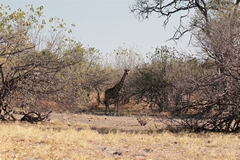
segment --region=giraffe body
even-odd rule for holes
[[[122,88],[124,84],[124,81],[127,75],[128,75],[128,71],[130,70],[126,69],[119,83],[118,83],[112,88],[107,89],[105,92],[105,101],[104,101],[106,108],[105,114],[107,114],[108,111],[111,114],[109,106],[109,103],[110,99],[114,99],[114,104],[115,108],[114,111],[114,115],[117,115],[118,113],[118,106],[119,98],[120,94],[119,93]]]

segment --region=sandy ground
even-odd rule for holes
[[[50,116],[51,122],[64,122],[69,125],[69,126],[78,124],[84,126],[88,126],[92,128],[92,129],[97,128],[101,128],[102,133],[103,132],[107,132],[111,130],[130,131],[145,131],[161,129],[164,125],[163,120],[151,117],[140,117],[143,119],[148,123],[144,126],[140,125],[139,120],[138,122],[137,116],[110,116],[102,115],[82,114],[69,114],[63,113],[65,114],[56,113],[52,113]]]
[[[163,132],[159,134],[141,134],[142,132],[146,132],[163,128],[166,121],[167,120],[150,117],[146,117],[148,122],[145,126],[141,126],[138,121],[136,116],[112,116],[85,114],[51,113],[50,118],[50,123],[33,125],[28,123],[21,123],[21,126],[18,126],[18,132],[16,135],[9,131],[11,126],[4,126],[5,130],[1,135],[6,135],[8,132],[9,139],[3,138],[5,145],[3,142],[2,149],[0,146],[0,155],[7,157],[5,158],[0,156],[0,159],[9,159],[9,157],[17,157],[14,155],[18,154],[25,158],[17,158],[19,159],[33,159],[37,160],[46,159],[40,157],[53,157],[50,159],[143,159],[172,159],[182,160],[185,159],[228,159],[239,160],[239,135],[235,134],[205,134],[207,135],[184,133],[175,134],[168,132]],[[28,158],[26,156],[22,150],[22,148],[31,150],[31,152],[27,154]],[[140,134],[130,134],[133,132],[140,132]],[[8,149],[6,149],[6,144],[10,145]],[[13,147],[8,141],[12,141]],[[95,130],[98,132],[93,132],[90,130]],[[126,132],[128,133],[122,133],[121,131]],[[69,158],[75,156],[75,158]]]

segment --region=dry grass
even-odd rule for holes
[[[40,159],[44,160],[49,159],[172,159],[180,160],[183,159],[226,159],[230,160],[239,159],[240,155],[240,134],[203,133],[202,134],[182,133],[175,134],[168,132],[145,134],[141,133],[119,132],[111,132],[107,134],[101,134],[97,131],[86,125],[77,124],[69,126],[69,125],[62,123],[54,123],[36,124],[32,125],[23,123],[15,122],[17,123],[0,123],[0,130],[1,143],[0,148],[0,159],[35,160]]]

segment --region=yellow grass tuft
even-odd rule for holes
[[[240,142],[239,144],[240,134],[231,134],[209,133],[202,134],[184,133],[180,133],[176,134],[168,132],[145,134],[141,133],[119,132],[111,132],[107,134],[101,134],[96,130],[91,130],[89,126],[82,130],[76,125],[71,126],[64,124],[48,124],[50,123],[32,125],[20,123],[2,123],[0,126],[0,135],[1,139],[0,152],[0,160],[11,159],[70,159],[141,159],[193,159],[239,159],[240,155]]]

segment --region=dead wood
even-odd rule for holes
[[[32,111],[27,113],[22,117],[20,121],[26,121],[30,123],[35,123],[45,121],[49,121],[49,119],[50,121],[49,116],[52,111],[52,110],[47,113],[48,114],[43,115],[40,113]]]

